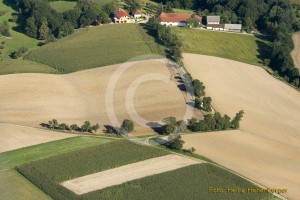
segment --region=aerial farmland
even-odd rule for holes
[[[300,92],[299,55],[300,8],[298,2],[285,0],[275,2],[270,0],[204,1],[160,0],[59,0],[1,0],[0,8],[0,200],[94,200],[103,199],[174,200],[213,199],[252,200],[299,199],[300,177],[300,125]]]

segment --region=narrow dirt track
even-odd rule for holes
[[[293,35],[293,39],[295,47],[293,51],[292,52],[292,56],[294,60],[294,62],[297,68],[300,70],[300,32],[297,32],[299,33],[296,33]]]
[[[195,146],[199,153],[208,157],[220,164],[241,174],[267,187],[284,188],[288,188],[288,193],[282,195],[294,199],[299,199],[298,189],[300,188],[300,162],[298,158],[300,154],[300,93],[284,83],[277,80],[267,73],[262,68],[230,60],[208,56],[189,54],[184,54],[184,58],[185,66],[192,76],[204,82],[207,95],[212,97],[214,108],[223,114],[228,114],[233,117],[238,110],[245,110],[245,115],[241,124],[241,132],[220,132],[213,134],[199,134],[199,136],[184,136],[187,147]]]
[[[112,186],[117,185],[133,180],[173,170],[191,165],[200,163],[199,161],[184,156],[174,155],[168,155],[166,156],[158,157],[135,163],[104,171],[97,173],[81,177],[61,183],[65,187],[79,195],[94,191],[99,190]]]

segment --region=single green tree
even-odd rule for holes
[[[50,29],[49,29],[47,20],[45,19],[43,19],[41,25],[39,29],[39,39],[43,40],[46,39],[49,34]]]
[[[165,145],[166,147],[170,149],[181,150],[183,146],[184,142],[185,143],[182,139],[180,135],[178,136],[176,136],[175,138],[171,138],[167,139],[169,140]]]
[[[26,28],[25,26],[26,35],[31,36],[29,37],[37,38],[38,29],[36,24],[35,23],[35,18],[33,17],[29,17],[26,21]]]
[[[76,124],[72,124],[71,126],[70,124],[70,129],[74,131],[78,131],[79,130],[79,126]]]
[[[10,37],[11,36],[10,29],[8,22],[6,20],[4,21],[0,24],[0,34],[4,35],[2,36]]]
[[[128,133],[132,132],[134,129],[134,123],[130,120],[127,119],[123,120],[121,127],[121,128],[127,132]]]
[[[239,129],[240,125],[240,121],[241,121],[244,115],[244,111],[242,110],[238,112],[231,122],[231,128],[235,129]]]
[[[100,127],[98,123],[94,125],[90,128],[94,131],[95,134],[97,131]]]
[[[81,130],[84,132],[92,132],[91,125],[92,124],[88,121],[85,121],[83,125],[81,126]]]

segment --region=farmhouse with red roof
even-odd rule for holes
[[[118,8],[114,13],[114,17],[115,15],[114,19],[115,23],[126,23],[130,21],[130,18],[128,13],[122,9],[120,8]]]
[[[161,25],[174,26],[187,26],[187,20],[190,19],[194,19],[200,24],[202,20],[202,17],[194,14],[184,14],[170,13],[166,13],[162,12],[159,17],[160,23]]]

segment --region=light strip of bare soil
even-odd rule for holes
[[[137,179],[173,170],[191,165],[200,163],[199,161],[187,157],[176,155],[168,155],[166,156],[158,157],[135,163],[126,165],[112,169],[89,175],[66,181],[60,184],[79,195],[98,190],[104,189],[104,188],[120,184]]]
[[[300,31],[299,33],[295,33],[293,36],[294,43],[295,47],[293,51],[292,50],[292,54],[294,61],[294,62],[297,68],[300,69]]]

